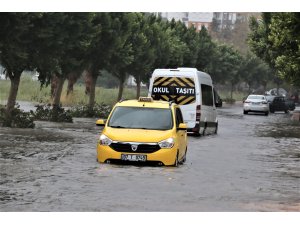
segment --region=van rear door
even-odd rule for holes
[[[187,125],[189,129],[195,127],[196,113],[196,82],[193,76],[179,71],[172,71],[172,75],[166,76],[157,76],[153,77],[153,83],[151,93],[152,98],[155,100],[159,100],[172,101],[179,105],[182,111],[184,121]]]

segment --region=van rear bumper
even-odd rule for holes
[[[214,128],[218,125],[217,124],[216,122],[206,122],[206,123],[202,121],[200,123],[196,123],[195,125],[196,126],[192,128],[188,128],[187,131],[187,132],[198,133],[202,132],[204,128],[208,127],[210,128]]]
[[[196,122],[195,127],[191,128],[189,128],[188,127],[187,132],[198,133],[199,133],[200,129],[200,125],[201,124],[197,123]]]

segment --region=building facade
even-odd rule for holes
[[[207,30],[209,30],[210,31],[214,22],[214,26],[216,26],[218,30],[229,29],[234,29],[235,25],[238,20],[242,21],[248,18],[248,13],[228,12],[158,12],[160,13],[155,13],[160,16],[164,19],[171,21],[173,18],[174,20],[183,22],[187,27],[195,27],[197,31],[200,31],[203,25]]]
[[[211,12],[159,12],[161,13],[157,13],[157,15],[161,16],[161,17],[170,21],[173,19],[177,20],[175,21],[180,21],[184,23],[187,27],[191,27],[193,26],[198,31],[200,31],[203,25],[206,29],[210,30],[212,22],[213,22],[213,13]]]
[[[234,26],[236,22],[237,18],[237,13],[233,12],[215,12],[213,16],[214,22],[216,23],[219,30],[228,29],[234,29]]]

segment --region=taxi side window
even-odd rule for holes
[[[176,127],[179,127],[179,124],[182,123],[183,123],[183,118],[180,108],[176,108]]]

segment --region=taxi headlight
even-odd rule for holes
[[[162,141],[158,143],[161,149],[162,148],[171,148],[173,147],[175,142],[174,138],[169,138],[167,139]]]
[[[107,146],[111,144],[112,142],[112,140],[105,135],[103,134],[101,134],[99,140],[99,144],[102,145]]]

